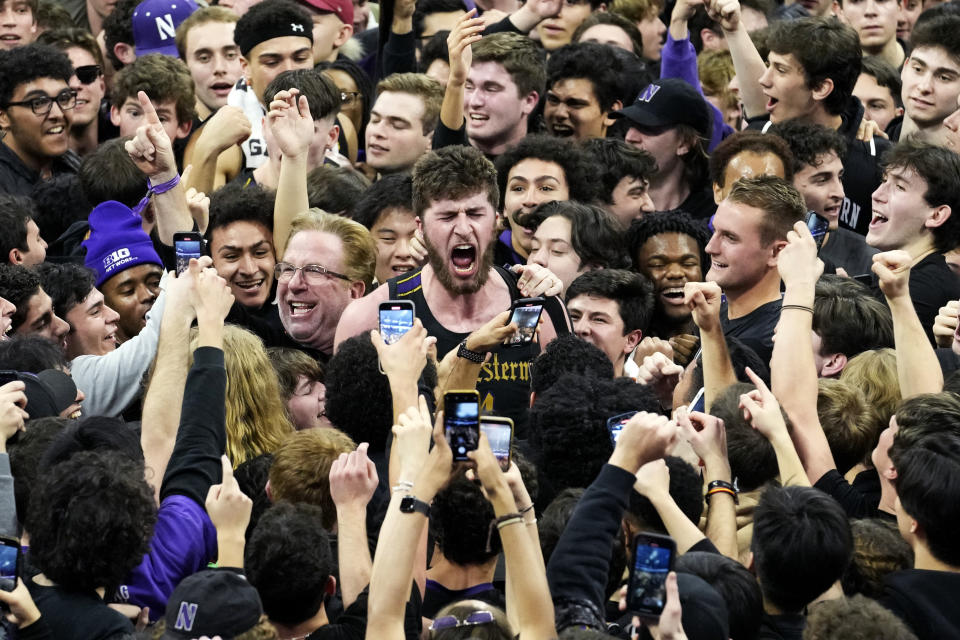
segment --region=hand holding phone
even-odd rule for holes
[[[826,218],[811,210],[807,213],[806,222],[808,228],[816,243],[817,249],[819,251],[825,239],[826,234],[829,230],[829,220]]]
[[[615,446],[624,425],[638,412],[634,411],[623,413],[608,419],[607,423],[607,427],[611,437],[612,443]]]
[[[466,453],[477,449],[479,441],[479,393],[475,390],[451,391],[444,394],[444,432],[455,462],[462,462],[470,460]]]
[[[513,421],[509,418],[494,416],[481,416],[480,421],[480,429],[486,436],[492,451],[500,464],[501,470],[505,471],[510,468],[511,458],[511,453],[514,425]]]
[[[666,579],[673,567],[676,554],[676,543],[670,536],[651,533],[639,533],[634,540],[633,549],[633,561],[631,567],[627,597],[627,609],[643,617],[658,618],[666,605]]]
[[[17,586],[19,576],[21,559],[21,549],[19,540],[3,537],[0,540],[0,589],[9,592],[14,590]]]
[[[545,301],[541,296],[536,298],[523,298],[515,300],[511,306],[511,314],[507,324],[515,324],[518,328],[514,335],[506,340],[505,346],[512,347],[524,346],[533,341]]]
[[[385,344],[389,345],[395,343],[414,326],[415,309],[413,301],[397,300],[389,300],[380,304],[378,313],[379,321],[379,332]]]

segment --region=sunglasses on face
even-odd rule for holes
[[[99,65],[84,65],[75,68],[74,72],[78,79],[82,84],[89,85],[96,81],[101,76],[101,69]]]

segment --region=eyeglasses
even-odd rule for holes
[[[489,611],[476,611],[462,620],[452,615],[445,616],[434,619],[429,628],[430,631],[436,631],[446,629],[494,623],[494,618],[493,613]]]
[[[12,102],[7,103],[7,107],[14,106],[29,106],[35,115],[45,116],[51,112],[53,103],[56,102],[63,111],[71,110],[76,106],[77,92],[71,89],[65,89],[55,96],[44,95],[32,98],[24,101]]]
[[[101,76],[101,69],[99,65],[85,65],[74,68],[74,72],[78,79],[82,84],[89,85],[96,81]]]
[[[346,105],[351,104],[357,100],[361,95],[361,93],[357,91],[347,92],[349,91],[341,91],[341,98],[342,104]]]
[[[327,276],[335,277],[349,282],[353,282],[351,278],[343,274],[338,273],[317,264],[309,264],[302,267],[296,267],[288,263],[280,262],[275,265],[274,274],[275,278],[280,282],[287,282],[291,281],[297,271],[302,271],[302,277],[310,284],[320,284],[324,282]]]

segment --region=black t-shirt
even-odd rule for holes
[[[793,614],[771,615],[764,613],[761,619],[761,624],[758,636],[759,640],[802,640],[805,623],[805,616],[801,614]]]
[[[769,364],[772,354],[774,329],[779,320],[782,300],[778,299],[762,305],[746,315],[732,320],[728,318],[728,309],[726,301],[722,303],[720,311],[720,319],[725,336],[737,338],[747,346],[754,350],[764,363]]]
[[[687,197],[677,208],[671,211],[683,211],[698,219],[704,220],[708,219],[716,213],[717,206],[714,200],[713,193],[710,188],[694,188]]]
[[[960,279],[948,266],[942,254],[934,252],[928,255],[910,269],[909,290],[911,299],[918,317],[931,342],[935,344],[932,330],[939,309],[950,301],[960,299]],[[885,303],[885,297],[880,289],[877,277],[873,275],[872,289],[875,296]]]
[[[878,508],[880,499],[879,490],[879,479],[875,470],[868,470],[858,474],[853,484],[848,483],[835,468],[826,473],[814,484],[815,488],[833,497],[843,508],[848,517],[860,519],[865,518],[874,518],[889,521],[895,521],[895,516]]]
[[[484,583],[461,590],[448,589],[439,583],[428,579],[426,585],[423,606],[421,612],[422,616],[431,619],[435,618],[438,612],[449,604],[463,600],[477,600],[488,603],[501,609],[505,609],[505,601],[504,596],[492,583]]]
[[[942,640],[960,638],[960,609],[957,605],[960,600],[960,574],[951,572],[911,569],[892,573],[884,579],[885,590],[880,602],[903,620],[917,636],[919,640]]]
[[[51,635],[58,640],[114,640],[132,638],[135,630],[130,621],[118,612],[112,609],[94,592],[69,592],[60,587],[48,587],[39,585],[33,582],[32,578],[24,577],[23,579],[44,620],[51,631]]]

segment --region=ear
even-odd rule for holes
[[[339,48],[348,41],[353,34],[353,26],[350,24],[341,24],[337,36],[334,41],[334,48]]]
[[[7,111],[8,110],[4,109],[0,111],[0,128],[7,129],[10,125],[10,119]]]
[[[824,363],[820,372],[821,377],[838,377],[845,367],[848,361],[846,355],[839,353],[829,355]]]
[[[715,204],[719,205],[723,201],[722,192],[722,187],[718,183],[714,182],[712,185],[713,195]]]
[[[332,576],[328,576],[328,580],[324,586],[324,594],[330,596],[335,595],[336,591],[336,577]]]
[[[20,250],[16,248],[12,248],[9,252],[8,257],[8,263],[15,265],[19,265],[23,263],[23,258],[22,254]]]
[[[747,560],[746,567],[751,573],[755,573],[754,566],[754,555],[752,550],[747,552]]]
[[[926,228],[931,229],[939,227],[946,223],[950,217],[952,212],[949,205],[941,205],[933,209],[932,213],[927,218],[924,224]]]
[[[706,50],[721,49],[721,38],[713,31],[708,28],[704,28],[700,30],[700,35],[702,43],[702,49]]]
[[[272,503],[274,502],[272,495],[272,489],[271,484],[269,478],[264,489],[269,501]]]
[[[536,107],[539,101],[540,97],[538,92],[532,91],[521,99],[521,112],[524,117],[526,117],[530,115]]]
[[[114,46],[113,50],[116,57],[125,65],[132,64],[136,58],[135,46],[127,43],[118,42]]]
[[[427,152],[432,151],[432,144],[434,136],[435,131],[432,130],[426,134],[427,138],[427,142],[426,149]]]
[[[361,281],[351,283],[349,291],[352,299],[357,299],[363,297],[366,289],[366,285]]]
[[[629,354],[635,349],[642,339],[642,332],[639,328],[630,332],[624,336],[624,345],[622,351],[625,354]]]
[[[192,128],[192,123],[191,119],[186,121],[187,122],[179,123],[176,132],[176,139],[183,139],[188,137]]]
[[[778,254],[788,243],[784,240],[777,240],[772,243],[771,247],[771,251],[770,258],[768,261],[768,267],[776,268]]]
[[[241,72],[243,77],[248,86],[251,82],[251,78],[250,73],[249,64],[246,58],[240,55]]]
[[[326,142],[325,143],[325,150],[329,150],[333,148],[336,144],[339,138],[340,130],[339,125],[335,124],[329,128]]]
[[[686,136],[679,140],[678,146],[676,150],[676,155],[679,157],[683,156],[689,153],[695,143],[695,141]]]
[[[814,100],[821,101],[825,100],[832,92],[834,88],[833,80],[829,78],[825,78],[817,86],[813,88],[812,96]]]
[[[120,117],[119,108],[115,105],[111,105],[110,110],[110,117],[111,123],[115,126],[120,127]]]
[[[604,114],[604,127],[609,128],[615,123],[615,119],[609,116],[612,112],[621,110],[623,107],[621,100],[616,100],[613,104],[609,110]]]
[[[423,234],[423,226],[421,217],[418,215],[419,216],[415,216],[415,221],[417,225],[418,231],[422,232]]]

